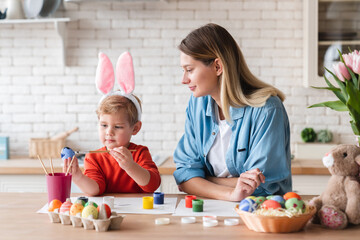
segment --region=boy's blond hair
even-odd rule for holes
[[[123,96],[117,95],[112,95],[107,97],[101,102],[96,111],[98,118],[103,114],[112,114],[117,113],[121,110],[125,110],[128,120],[131,126],[138,122],[138,112],[136,107],[132,101],[127,98]],[[141,109],[141,102],[140,100],[137,96],[133,95],[139,103]]]

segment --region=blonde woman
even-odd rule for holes
[[[227,30],[217,24],[208,24],[191,32],[179,45],[181,64],[184,71],[182,83],[187,85],[192,93],[186,112],[185,132],[174,153],[174,160],[176,164],[176,170],[174,176],[180,190],[198,196],[231,201],[239,201],[250,195],[263,195],[283,194],[292,190],[290,155],[290,137],[289,122],[286,111],[282,103],[284,95],[281,91],[261,81],[251,73],[237,44]]]

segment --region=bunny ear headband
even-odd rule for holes
[[[121,89],[117,91],[113,91],[115,81],[114,70],[112,64],[110,60],[104,53],[100,52],[99,55],[99,60],[96,72],[96,86],[98,91],[102,94],[104,94],[99,103],[101,103],[106,97],[114,95],[119,95],[127,98],[133,102],[136,107],[138,114],[138,121],[141,121],[141,116],[142,112],[139,103],[132,93],[135,87],[134,73],[133,64],[132,58],[129,52],[125,52],[120,55],[117,61],[115,73],[116,73],[116,79]]]

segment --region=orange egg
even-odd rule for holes
[[[265,209],[276,209],[281,208],[281,204],[278,202],[274,200],[266,200],[262,203],[261,207]]]
[[[301,198],[297,193],[293,192],[288,192],[282,197],[286,200],[293,198],[296,198],[300,200],[301,200]]]
[[[53,212],[55,209],[59,209],[61,207],[62,203],[60,200],[56,199],[55,199],[51,201],[49,205],[48,210],[49,212]]]

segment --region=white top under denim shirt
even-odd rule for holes
[[[226,164],[226,156],[228,149],[232,133],[231,127],[226,120],[221,120],[219,114],[218,105],[214,104],[215,109],[214,112],[217,122],[219,126],[219,133],[217,134],[213,144],[210,149],[207,158],[213,168],[214,174],[217,177],[232,177],[230,174]]]
[[[266,182],[260,185],[253,194],[254,196],[262,195],[283,194],[292,190],[291,171],[290,140],[290,132],[288,116],[284,107],[281,101],[278,97],[272,96],[267,101],[265,105],[261,107],[251,107],[249,106],[237,108],[230,107],[230,114],[232,121],[230,124],[232,132],[228,150],[225,158],[226,164],[230,174],[234,177],[239,177],[241,173],[258,167],[266,177]],[[185,133],[179,142],[174,154],[174,161],[176,164],[176,170],[173,174],[178,185],[194,177],[198,177],[215,176],[213,168],[208,159],[209,152],[219,131],[219,127],[214,110],[215,101],[210,96],[198,97],[191,96],[186,111]]]

